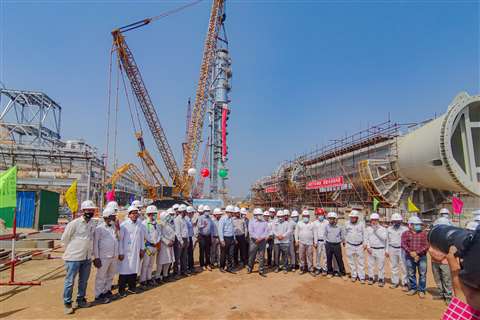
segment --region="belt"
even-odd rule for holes
[[[364,243],[355,244],[348,242],[346,242],[350,245],[355,246],[359,246],[363,244]]]
[[[316,240],[319,242],[324,242],[324,240]]]
[[[385,247],[369,247],[372,249],[385,249]]]
[[[393,248],[400,249],[401,247],[402,246],[398,246],[388,245]]]
[[[335,242],[330,242],[326,241],[327,244],[334,245],[340,245],[341,242],[333,243]]]

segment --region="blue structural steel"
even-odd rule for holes
[[[24,228],[33,228],[35,219],[35,192],[31,191],[18,191],[17,194],[17,227]]]

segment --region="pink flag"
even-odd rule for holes
[[[454,197],[452,199],[452,206],[454,214],[459,215],[461,214],[463,207],[464,203],[463,202],[460,198]]]
[[[109,203],[109,201],[114,201],[115,199],[115,191],[113,190],[109,191],[107,191],[106,195],[106,199]]]

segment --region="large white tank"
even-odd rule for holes
[[[464,192],[474,195],[480,196],[480,96],[470,96],[465,93],[460,93],[450,105],[447,112],[438,118],[427,123],[421,127],[399,138],[398,145],[398,174],[404,179],[410,182],[416,183],[424,187],[457,192]]]

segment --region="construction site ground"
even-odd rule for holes
[[[17,281],[41,280],[41,286],[0,287],[0,318],[13,319],[58,319],[62,318],[87,319],[173,319],[365,319],[439,319],[446,306],[442,301],[434,301],[431,294],[437,292],[429,269],[428,276],[428,290],[427,297],[421,301],[418,296],[410,297],[399,289],[380,288],[376,286],[362,285],[337,278],[330,279],[320,276],[314,278],[308,274],[290,273],[286,274],[269,272],[267,278],[262,278],[257,273],[247,274],[245,268],[236,274],[220,273],[217,268],[211,272],[205,271],[175,282],[165,284],[138,295],[134,295],[103,305],[98,305],[85,309],[76,310],[74,315],[66,316],[63,313],[62,292],[65,273],[61,259],[27,261],[16,268],[16,277]],[[93,300],[94,292],[95,267],[92,271],[88,284],[87,299]],[[2,271],[0,275],[2,282],[8,280],[10,271]],[[54,256],[61,257],[61,251]],[[387,267],[387,279],[390,274]]]

